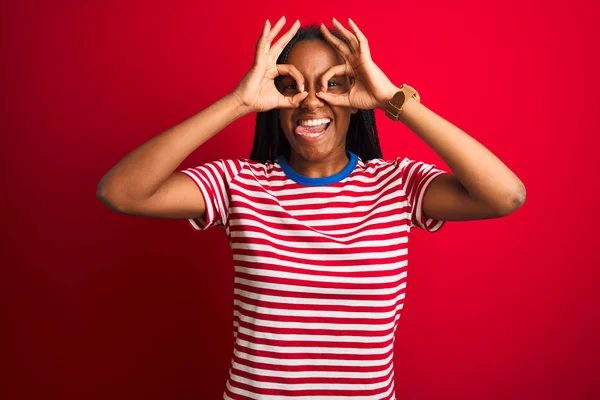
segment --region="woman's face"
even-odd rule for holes
[[[305,40],[297,43],[292,49],[286,62],[295,66],[303,76],[305,80],[305,90],[309,93],[299,108],[279,109],[280,125],[291,147],[291,156],[295,153],[305,159],[313,161],[338,156],[345,157],[346,149],[346,136],[350,121],[351,114],[359,111],[348,107],[330,105],[315,95],[320,89],[320,77],[331,67],[344,62],[329,45],[320,40]],[[342,94],[348,91],[350,87],[349,79],[345,76],[334,76],[329,80],[327,91],[334,94]],[[299,92],[296,82],[291,76],[282,76],[279,89],[284,96],[292,96]],[[328,118],[330,122],[322,134],[318,134],[319,128],[306,128],[297,126],[307,124],[300,121],[314,120]]]

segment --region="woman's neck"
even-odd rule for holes
[[[331,153],[322,159],[314,160],[308,160],[304,158],[297,153],[291,150],[288,163],[294,171],[303,176],[311,178],[321,178],[334,175],[342,171],[348,164],[350,160],[345,148],[341,148],[341,151],[336,151]]]

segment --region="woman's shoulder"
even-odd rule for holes
[[[242,166],[242,170],[253,175],[270,176],[272,172],[278,168],[277,162],[275,162],[268,160],[264,163],[259,161],[248,158],[242,158],[234,160],[235,162]]]

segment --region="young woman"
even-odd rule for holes
[[[334,19],[335,34],[324,26],[301,29],[298,20],[278,41],[271,43],[285,23],[284,17],[273,26],[267,21],[256,47],[254,64],[235,90],[192,117],[140,146],[116,165],[99,181],[98,198],[118,212],[151,217],[186,218],[197,231],[220,225],[226,229],[232,248],[235,267],[234,319],[235,347],[224,399],[394,399],[393,346],[395,332],[404,301],[407,273],[408,239],[412,226],[435,232],[447,221],[493,218],[508,215],[524,204],[525,189],[521,181],[498,159],[474,139],[421,104],[419,95],[408,85],[399,90],[371,60],[367,39],[351,20],[350,31]],[[253,150],[249,159],[219,159],[194,168],[174,171],[190,153],[239,117],[257,112],[257,120]],[[453,173],[406,158],[383,159],[378,141],[374,110],[379,108],[394,120],[399,119],[441,156]]]

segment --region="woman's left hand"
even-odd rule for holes
[[[354,33],[350,32],[333,17],[333,25],[340,34],[347,40],[348,44],[335,37],[323,23],[320,28],[326,39],[344,60],[344,64],[337,65],[328,69],[322,76],[320,82],[322,90],[317,93],[318,97],[331,104],[367,110],[367,109],[384,108],[388,102],[399,89],[389,79],[371,58],[369,46],[366,38],[353,21],[349,19],[349,25]],[[350,77],[351,89],[342,94],[327,93],[328,81],[334,76],[345,76]]]

